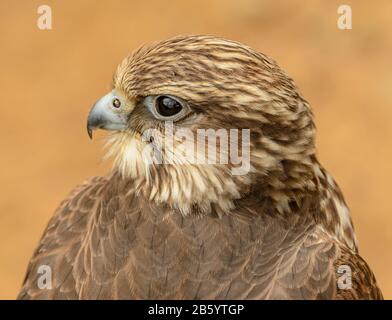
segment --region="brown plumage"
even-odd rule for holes
[[[315,128],[309,104],[302,98],[293,82],[270,58],[238,43],[209,36],[183,36],[156,43],[138,50],[121,63],[114,76],[113,91],[96,105],[89,116],[88,129],[90,136],[96,127],[114,131],[108,140],[109,154],[114,158],[115,166],[111,175],[91,179],[75,189],[61,205],[51,220],[30,262],[23,286],[19,295],[19,299],[381,299],[382,295],[368,266],[358,254],[356,241],[349,212],[337,184],[318,162],[315,153]],[[179,163],[179,147],[191,148],[194,144],[176,138],[172,147],[164,147],[164,123],[159,105],[161,96],[173,98],[181,105],[171,105],[165,112],[178,108],[180,117],[173,119],[175,129],[182,127],[194,132],[198,129],[250,129],[250,166],[248,172],[238,175],[233,174],[234,163],[202,164],[190,161]],[[148,143],[162,149],[162,157],[175,159],[171,163],[149,164],[143,150]],[[40,289],[37,285],[40,265],[48,265],[52,271],[52,289]],[[344,288],[338,286],[341,265],[351,270],[352,285]],[[144,139],[143,134],[150,128],[155,129],[151,139]],[[217,147],[224,154],[230,152],[220,140]]]

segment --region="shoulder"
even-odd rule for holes
[[[72,265],[86,233],[89,221],[97,207],[98,201],[102,196],[103,190],[110,177],[94,177],[87,180],[73,189],[67,197],[61,203],[50,220],[29,263],[22,289],[18,297],[22,299],[36,298],[40,299],[53,298],[57,290],[40,290],[37,285],[40,275],[40,267],[45,266],[49,266],[54,276],[54,287],[59,286],[61,282],[67,279],[74,279],[71,275]],[[75,291],[63,292],[68,296],[62,296],[62,298],[72,298]]]
[[[384,298],[372,271],[364,259],[356,252],[342,245],[339,256],[335,261],[334,267],[337,274],[337,299],[352,299],[379,300]]]

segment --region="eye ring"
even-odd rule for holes
[[[191,111],[187,103],[183,100],[177,97],[169,95],[158,95],[154,96],[148,96],[144,99],[144,103],[155,118],[159,120],[163,120],[168,121],[166,120],[176,121],[181,119]]]
[[[121,106],[121,102],[118,98],[114,98],[112,101],[112,106],[115,108],[120,108]]]

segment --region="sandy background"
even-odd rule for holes
[[[338,181],[351,208],[362,254],[373,269],[386,298],[392,298],[392,276],[390,272],[392,261],[392,197],[391,192],[392,170],[392,1],[371,2],[345,1],[353,8],[353,30],[341,31],[336,26],[338,1],[255,1],[178,1],[170,2],[120,1],[8,1],[0,0],[0,141],[1,145],[0,172],[0,298],[14,299],[20,287],[28,261],[47,222],[57,205],[74,186],[92,175],[105,174],[112,164],[101,162],[103,138],[90,142],[85,131],[86,116],[91,105],[109,89],[112,73],[123,57],[141,44],[183,33],[214,34],[243,42],[273,57],[296,81],[304,95],[313,106],[318,127],[318,140],[319,158]],[[48,3],[53,9],[53,31],[41,31],[36,26],[37,6]]]

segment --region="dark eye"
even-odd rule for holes
[[[169,117],[175,115],[180,112],[183,108],[182,104],[174,98],[166,96],[159,96],[156,100],[156,109],[159,114],[164,117]]]
[[[184,117],[192,112],[192,111],[187,102],[179,97],[175,97],[170,95],[152,95],[144,97],[143,103],[148,109],[156,119],[166,121],[170,120],[173,121],[177,121],[184,118]]]
[[[119,99],[118,98],[114,98],[116,99],[113,99],[112,103],[113,107],[118,108],[122,107],[121,106],[121,103]]]

